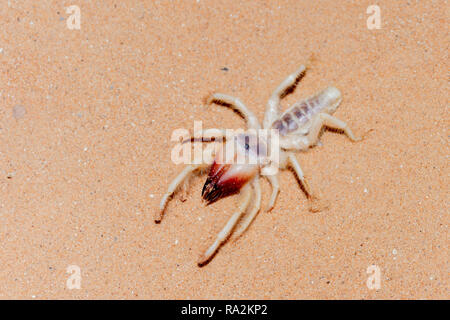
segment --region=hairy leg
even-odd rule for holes
[[[296,86],[305,73],[306,69],[305,65],[301,65],[296,71],[288,76],[275,90],[268,101],[267,105],[263,124],[264,128],[269,128],[274,121],[279,117],[279,107],[280,101],[287,93],[290,89]]]
[[[259,178],[259,176],[257,176],[252,183],[254,190],[255,197],[253,206],[250,212],[245,216],[237,230],[235,231],[235,235],[234,239],[238,239],[247,229],[252,222],[259,211],[261,206],[261,188]]]
[[[182,141],[181,143],[194,142],[207,142],[216,141],[216,143],[219,139],[221,141],[226,138],[226,133],[224,129],[208,128],[210,129],[206,129],[196,132],[194,132],[193,136]]]
[[[320,113],[313,121],[309,131],[306,135],[302,134],[298,134],[285,137],[279,140],[280,145],[282,149],[289,150],[305,150],[314,145],[318,142],[321,131],[324,126],[334,129],[342,130],[348,137],[351,141],[356,142],[362,140],[362,138],[355,136],[352,131],[345,122],[326,113]]]
[[[329,205],[327,201],[319,198],[314,194],[312,192],[310,187],[305,178],[302,170],[295,156],[291,153],[288,157],[289,165],[294,171],[296,175],[303,187],[307,197],[308,201],[309,211],[314,212],[319,212],[327,209]]]
[[[302,170],[297,160],[293,154],[291,152],[288,157],[289,164],[294,171],[301,183],[305,191],[307,197],[310,198],[312,195],[311,189],[305,178]]]
[[[310,146],[311,146],[317,143],[321,130],[325,126],[335,129],[342,130],[348,137],[351,141],[356,142],[361,140],[361,138],[354,135],[352,131],[348,126],[347,123],[326,113],[320,113],[316,119],[315,119],[307,136],[308,142]]]
[[[268,211],[272,210],[275,204],[275,202],[279,193],[280,188],[279,190],[278,174],[276,175],[266,175],[266,177],[268,180],[272,187],[272,193],[270,198],[268,207],[267,207],[266,211]]]
[[[166,206],[170,198],[180,185],[186,181],[186,180],[194,171],[208,167],[213,163],[216,150],[214,145],[210,144],[204,151],[202,155],[201,163],[195,164],[190,164],[186,166],[183,170],[170,184],[167,191],[161,199],[159,211],[155,215],[155,222],[158,223],[162,220],[162,217]]]
[[[170,198],[179,186],[195,171],[208,165],[204,164],[199,164],[197,165],[187,165],[183,170],[170,184],[167,191],[162,198],[160,203],[160,207],[158,211],[155,215],[155,222],[157,223],[161,222],[164,211],[167,204]]]
[[[200,258],[197,265],[201,266],[207,263],[212,258],[219,248],[222,243],[228,238],[235,226],[241,216],[246,210],[250,201],[252,190],[248,183],[241,192],[242,194],[242,199],[239,205],[238,209],[232,216],[217,236],[214,242],[204,253]]]
[[[239,99],[229,95],[218,93],[214,93],[206,99],[206,104],[216,103],[222,105],[228,106],[239,112],[243,116],[246,121],[249,128],[256,129],[260,128],[259,122],[255,116]]]

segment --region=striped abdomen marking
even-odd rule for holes
[[[320,105],[319,101],[318,96],[315,96],[295,104],[289,109],[283,113],[280,119],[275,121],[272,125],[273,130],[278,128],[280,135],[284,136],[297,130],[301,126],[308,122],[312,116],[320,111]]]
[[[334,111],[339,104],[341,99],[341,94],[339,90],[333,87],[329,87],[316,95],[296,103],[282,114],[279,119],[272,124],[272,128],[279,130],[280,135],[284,136],[297,130],[311,120],[313,116],[325,110],[330,113],[334,112]]]

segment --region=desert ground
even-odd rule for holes
[[[448,33],[449,9],[447,1],[228,1],[224,0],[170,1],[28,1],[4,0],[0,7],[0,299],[449,299],[449,131],[449,42]],[[196,262],[235,210],[238,196],[227,197],[207,207],[200,197],[205,175],[198,175],[191,180],[186,198],[175,195],[159,225],[152,218],[169,183],[184,167],[171,162],[172,132],[178,128],[193,130],[194,121],[202,121],[204,127],[244,128],[244,120],[227,108],[202,103],[209,93],[217,91],[239,97],[262,120],[267,100],[276,86],[303,63],[309,68],[296,90],[281,102],[284,108],[332,84],[341,90],[344,100],[335,114],[360,135],[370,131],[362,142],[352,143],[342,134],[325,131],[318,146],[296,155],[314,192],[330,204],[328,209],[310,213],[305,196],[291,171],[280,173],[281,192],[272,212],[261,211],[245,234],[236,241],[227,241],[210,263],[200,269]],[[263,208],[267,205],[271,190],[266,180],[262,180]],[[379,6],[379,21],[369,9],[372,4]]]

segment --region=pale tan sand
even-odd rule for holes
[[[381,9],[381,30],[369,30],[366,25],[368,1],[244,1],[121,1],[78,1],[81,9],[81,30],[67,29],[65,7],[75,2],[11,0],[0,3],[0,146],[0,298],[177,298],[266,298],[270,299],[301,298],[449,298],[448,205],[449,50],[447,1],[376,1]],[[314,56],[314,63],[297,90],[284,101],[284,107],[327,86],[334,85],[342,91],[345,99],[336,114],[360,134],[373,129],[365,141],[354,145],[341,135],[326,131],[322,138],[323,145],[297,156],[313,188],[330,202],[330,210],[311,214],[291,172],[281,173],[281,194],[272,213],[261,212],[246,234],[238,242],[225,244],[211,263],[200,269],[195,262],[231,215],[237,199],[232,196],[205,208],[200,196],[204,176],[193,179],[186,202],[172,201],[160,226],[151,218],[170,180],[182,169],[170,161],[171,133],[175,128],[193,129],[193,120],[202,120],[207,127],[239,128],[244,125],[237,115],[223,108],[201,106],[206,94],[215,90],[238,96],[262,119],[265,104],[272,90],[290,73]],[[369,265],[378,265],[381,271],[381,289],[370,291],[366,285]],[[69,264],[81,267],[81,289],[69,290],[66,285]],[[263,205],[267,204],[271,187],[263,182]]]

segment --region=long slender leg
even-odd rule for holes
[[[173,180],[169,186],[167,191],[162,198],[160,204],[160,209],[155,215],[155,222],[158,223],[162,220],[163,213],[166,206],[169,200],[169,199],[181,183],[188,177],[197,169],[202,165],[187,165],[179,175]]]
[[[310,187],[305,178],[302,170],[295,156],[291,153],[288,157],[289,164],[295,172],[303,187],[305,192],[308,199],[309,211],[314,212],[319,212],[329,207],[328,202],[319,198],[314,194],[312,192]]]
[[[291,74],[277,87],[268,101],[267,105],[263,124],[264,128],[268,128],[279,116],[279,107],[280,101],[287,93],[290,89],[296,86],[296,85],[305,74],[306,68],[304,65],[301,65],[295,72]]]
[[[270,198],[268,207],[267,207],[266,211],[270,211],[274,206],[276,200],[279,193],[279,188],[278,175],[266,175],[266,177],[269,181],[272,187],[272,193]]]
[[[161,199],[159,211],[155,213],[155,222],[160,223],[166,206],[169,200],[172,195],[177,189],[194,171],[208,167],[213,163],[217,145],[209,144],[205,149],[202,154],[202,158],[200,163],[192,164],[187,165],[183,170],[170,184],[167,191]]]
[[[252,222],[259,211],[261,206],[261,190],[260,183],[258,175],[253,182],[252,185],[254,189],[255,198],[254,201],[253,206],[250,212],[246,215],[242,221],[240,227],[235,231],[235,235],[234,239],[238,239],[247,229]]]
[[[248,124],[248,127],[254,129],[259,129],[260,125],[257,119],[253,113],[237,98],[229,95],[218,93],[214,93],[206,99],[206,104],[216,103],[222,105],[229,106],[240,113],[244,118]]]
[[[308,134],[306,135],[301,134],[293,135],[280,139],[280,145],[283,149],[288,150],[306,150],[309,146],[314,146],[317,142],[322,129],[325,126],[336,129],[341,130],[346,134],[351,141],[356,142],[362,140],[362,138],[355,136],[351,130],[345,122],[330,115],[326,113],[320,113],[313,121],[310,129]]]
[[[195,171],[209,166],[213,163],[217,145],[209,144],[207,148],[203,151],[201,160],[199,163],[191,164],[187,165],[183,170],[170,184],[167,191],[163,196],[161,200],[159,210],[155,213],[154,218],[156,224],[161,222],[164,211],[169,200],[172,195],[183,182],[184,182],[186,186],[186,179]]]
[[[302,185],[308,198],[310,198],[312,195],[311,189],[305,178],[302,170],[297,160],[293,154],[289,154],[288,159],[290,165],[296,174]]]
[[[320,113],[313,123],[307,137],[309,145],[314,145],[318,140],[322,127],[325,126],[336,129],[341,130],[346,134],[351,141],[356,142],[361,140],[361,137],[356,137],[348,126],[347,123],[326,113]]]
[[[299,134],[293,134],[286,137],[280,138],[279,143],[280,147],[285,150],[306,150],[308,149],[310,145],[309,140],[307,136],[301,133],[297,133]],[[314,122],[312,125],[314,126]]]
[[[182,141],[182,143],[185,143],[190,141],[193,142],[208,142],[220,140],[225,138],[226,137],[226,133],[224,129],[208,128],[210,129],[205,129],[201,131],[195,132],[193,136]]]
[[[197,264],[201,266],[208,262],[214,255],[222,243],[228,238],[239,219],[244,212],[247,208],[251,198],[252,190],[248,183],[242,190],[242,200],[239,205],[238,209],[232,216],[217,236],[217,237],[213,244],[208,248],[200,258]]]

